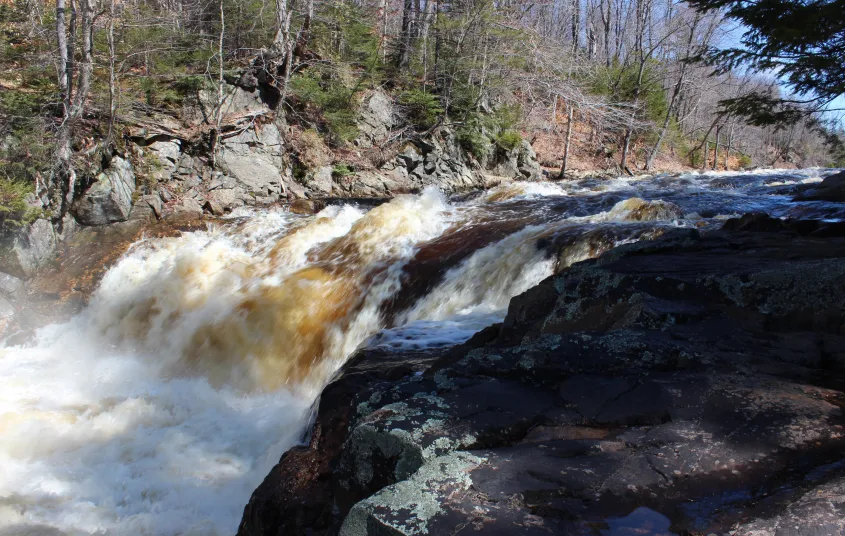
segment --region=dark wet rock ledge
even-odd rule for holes
[[[436,352],[392,354],[371,351],[357,354],[324,391],[308,445],[291,449],[254,493],[244,513],[239,535],[289,535],[592,534],[628,527],[645,534],[828,535],[845,532],[845,394],[845,237],[806,236],[787,228],[736,224],[732,227],[757,231],[674,231],[659,240],[628,245],[576,265],[512,300],[505,322],[482,331],[464,345]]]

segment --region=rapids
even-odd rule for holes
[[[834,203],[790,201],[796,184],[820,181],[828,169],[580,180],[566,183],[512,183],[487,191],[448,198],[436,190],[400,197],[371,209],[347,205],[330,206],[315,216],[299,216],[278,209],[244,210],[182,236],[139,240],[107,272],[85,310],[67,323],[44,327],[28,347],[0,347],[0,468],[0,535],[107,534],[122,535],[233,534],[250,494],[282,454],[303,436],[314,400],[334,372],[358,347],[370,345],[401,351],[459,343],[483,327],[502,319],[510,299],[558,270],[620,244],[655,237],[671,227],[716,227],[729,216],[761,210],[775,216],[843,220],[845,209]]]

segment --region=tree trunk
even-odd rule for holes
[[[709,136],[712,131],[725,115],[723,112],[716,117],[704,135],[700,143],[689,151],[690,161],[690,165],[693,166],[693,155],[703,147],[705,148],[704,157],[704,161],[702,165],[702,169],[706,169],[706,167],[708,156],[708,150],[707,145]]]
[[[380,43],[382,54],[382,62],[386,64],[387,56],[387,22],[388,0],[381,0],[379,11],[379,15],[381,16],[380,31],[381,36]]]
[[[117,95],[115,65],[116,61],[116,55],[114,35],[115,0],[110,0],[109,9],[109,18],[107,38],[109,57],[109,121],[107,134],[105,142],[107,146],[112,142],[117,104]]]
[[[70,101],[68,69],[69,65],[68,56],[67,28],[66,15],[66,4],[65,0],[56,0],[56,24],[58,52],[57,79],[62,101],[63,108],[62,115],[65,121],[69,113]]]
[[[399,69],[407,68],[409,64],[412,39],[412,22],[413,0],[404,0],[401,33],[400,48],[396,64]]]
[[[289,41],[290,19],[290,14],[288,8],[287,0],[276,0],[276,31],[273,42],[272,48],[273,52],[279,55],[283,54]]]
[[[71,59],[73,52],[72,47],[73,39],[66,41],[66,46],[59,48],[60,62],[65,61],[64,74],[60,69],[59,78],[63,73],[67,82],[67,92],[65,96],[65,115],[56,135],[56,144],[53,159],[53,167],[48,187],[49,204],[53,211],[53,222],[60,223],[69,210],[74,196],[76,184],[76,176],[72,160],[72,141],[76,123],[83,113],[93,74],[93,48],[94,10],[91,0],[80,0],[82,17],[81,32],[82,32],[81,57],[76,84],[76,94],[71,96],[72,87],[68,76],[75,68]],[[62,39],[64,23],[57,22],[58,40]],[[71,35],[73,37],[76,14],[72,15]],[[57,16],[59,8],[57,1]]]
[[[718,153],[720,146],[720,142],[721,126],[716,127],[716,135],[715,133],[716,139],[714,149],[714,160],[712,168],[715,172],[718,168]]]
[[[734,125],[732,124],[729,131],[727,149],[725,155],[725,170],[727,171],[729,168],[729,156],[733,145]]]
[[[610,33],[611,35],[611,9],[612,7],[611,0],[602,0],[607,3],[605,12],[604,5],[600,6],[600,11],[603,25],[605,54],[606,66],[609,68],[611,64]]]
[[[74,89],[74,80],[76,67],[75,62],[76,33],[77,23],[77,14],[75,0],[70,0],[70,19],[68,24],[68,28],[66,40],[66,78],[68,101],[68,110],[71,105],[70,99]]]
[[[306,7],[302,25],[299,30],[294,51],[294,58],[301,57],[310,42],[311,36],[311,29],[314,16],[314,0],[306,0]]]
[[[640,93],[645,70],[646,62],[644,57],[642,57],[640,62],[637,83],[634,89],[633,101],[635,106],[637,105]],[[621,161],[621,167],[624,172],[627,167],[627,161],[631,139],[633,133],[633,129],[629,127],[626,131],[623,144],[623,151]]]
[[[572,51],[573,57],[577,56],[579,47],[580,25],[580,0],[572,0],[571,37],[572,35]]]
[[[217,91],[217,102],[214,127],[209,141],[212,167],[216,166],[216,158],[224,113],[224,42],[226,26],[224,6],[223,0],[219,0],[219,15],[220,27],[218,37],[218,68]],[[289,40],[286,40],[285,46],[289,46]]]
[[[429,49],[429,31],[431,24],[431,8],[433,4],[433,0],[426,0],[424,11],[422,15],[422,23],[420,26],[420,35],[422,42],[422,46],[423,80],[423,90],[427,91],[428,77]]]
[[[571,144],[571,139],[573,123],[574,107],[570,104],[568,107],[566,139],[565,138],[564,153],[559,178],[564,179],[568,164]]]

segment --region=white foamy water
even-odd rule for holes
[[[647,202],[665,195],[659,179],[627,178],[597,183],[548,184],[516,183],[499,187],[463,205],[453,206],[436,190],[399,198],[368,211],[348,206],[331,207],[312,217],[301,217],[279,210],[241,211],[206,230],[137,242],[105,276],[86,309],[70,322],[41,329],[32,347],[0,348],[0,535],[233,535],[249,496],[283,452],[302,437],[313,401],[333,372],[363,343],[402,352],[460,343],[482,328],[502,319],[510,299],[565,266],[600,253],[613,245],[638,240],[656,218],[662,226],[681,225],[662,204]],[[472,225],[488,225],[503,238],[477,246],[433,281],[405,281],[404,270],[423,246],[461,233]],[[714,207],[721,214],[744,209],[741,192],[707,189],[713,175],[689,174],[679,196],[671,198],[688,214]],[[384,329],[383,309],[407,284],[429,290],[395,318],[394,328]],[[564,236],[564,248],[557,258],[537,246]],[[785,180],[816,180],[818,171],[792,172]],[[587,235],[602,225],[625,232]],[[782,195],[768,200],[774,208],[786,206]],[[762,184],[763,174],[755,174],[747,188]],[[466,246],[455,240],[446,254]],[[640,221],[629,221],[634,209]]]
[[[401,268],[420,242],[437,236],[448,224],[449,206],[437,191],[405,197],[366,213],[351,207],[331,207],[309,219],[278,211],[239,214],[223,227],[137,243],[104,277],[86,310],[68,323],[41,329],[32,348],[0,348],[0,468],[0,534],[233,535],[250,494],[285,450],[301,437],[314,398],[332,370],[366,338],[379,328],[378,306],[397,288]]]

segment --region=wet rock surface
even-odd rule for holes
[[[845,420],[845,238],[797,231],[810,224],[775,227],[759,216],[728,224],[734,231],[673,230],[661,239],[619,247],[594,260],[576,264],[512,300],[504,323],[483,330],[460,347],[413,353],[366,350],[353,357],[323,393],[308,440],[285,454],[247,504],[238,534],[387,534],[598,534],[624,522],[645,525],[662,519],[673,533],[798,534],[841,534],[843,527]]]
[[[819,184],[809,188],[808,190],[799,194],[795,199],[799,201],[815,200],[839,202],[845,202],[845,172],[841,172],[836,174],[828,176]]]

